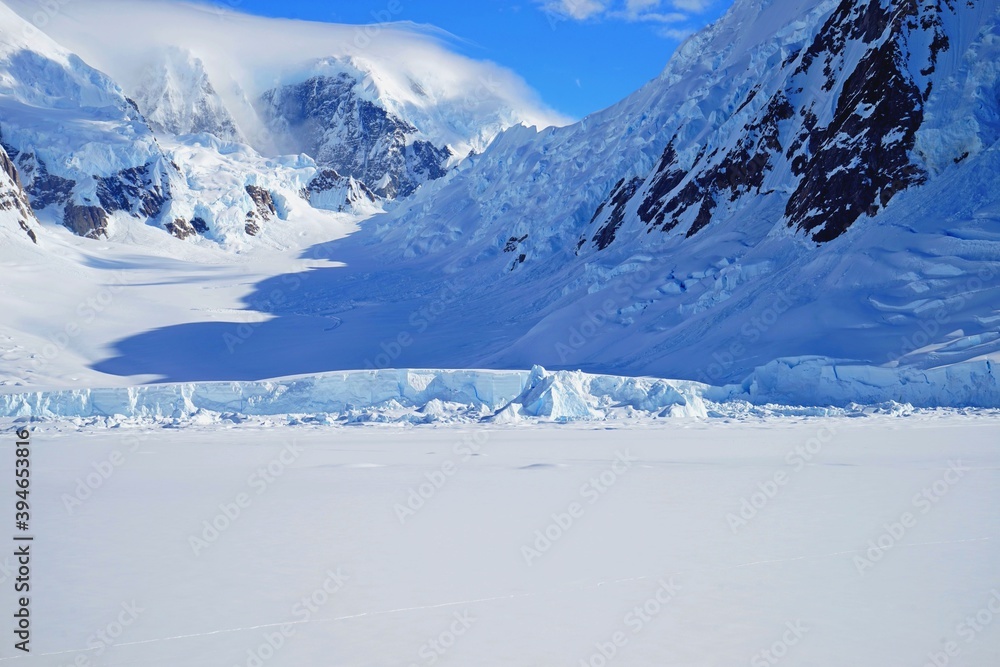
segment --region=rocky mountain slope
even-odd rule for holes
[[[164,214],[179,174],[160,149],[151,130],[135,106],[110,79],[30,26],[4,5],[0,10],[0,142],[18,171],[34,211],[49,211],[77,234],[96,238],[106,234],[110,214],[118,213],[143,218],[158,218]]]
[[[4,226],[8,234],[15,230],[22,233],[33,242],[37,243],[37,236],[33,227],[37,222],[20,179],[17,169],[4,149],[0,146],[0,215],[5,219]]]

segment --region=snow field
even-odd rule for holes
[[[995,416],[921,416],[917,417],[799,418],[722,423],[676,422],[637,429],[546,425],[527,427],[261,427],[85,430],[41,424],[33,434],[37,529],[35,564],[36,653],[25,660],[0,647],[0,662],[46,665],[494,665],[936,665],[993,666],[1000,657],[1000,630],[997,626],[1000,489]]]

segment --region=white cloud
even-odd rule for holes
[[[652,9],[657,8],[661,4],[661,0],[627,0],[626,4],[626,8],[628,12],[637,14]]]
[[[535,0],[546,12],[555,17],[574,20],[605,19],[666,24],[675,24],[685,22],[692,18],[691,14],[700,14],[713,4],[714,0]]]
[[[351,58],[373,74],[364,82],[369,95],[384,89],[414,118],[425,120],[428,127],[438,122],[437,107],[458,109],[435,136],[462,138],[479,118],[503,115],[509,108],[525,123],[540,126],[565,123],[569,120],[547,108],[521,77],[504,67],[456,54],[449,45],[455,38],[443,31],[406,22],[393,22],[389,13],[384,24],[360,26],[260,17],[210,5],[176,0],[76,0],[65,2],[44,28],[50,36],[117,81],[127,92],[132,94],[165,47],[177,47],[201,59],[215,88],[248,136],[265,136],[259,129],[260,120],[250,102],[277,85],[301,82],[310,76],[335,70],[340,60]],[[37,9],[38,0],[1,0],[16,11],[28,16]]]
[[[677,23],[687,21],[690,17],[686,14],[678,12],[661,13],[657,12],[648,12],[634,15],[628,14],[623,15],[617,14],[609,14],[608,16],[612,18],[623,18],[630,21],[637,22],[666,23]]]
[[[705,12],[713,3],[713,0],[672,0],[672,4],[677,10],[686,11],[698,14]]]
[[[657,34],[664,38],[678,41],[682,41],[694,33],[695,30],[683,28],[670,28],[664,27],[657,30]]]
[[[546,11],[561,16],[578,20],[582,20],[590,18],[605,12],[609,4],[608,0],[543,0],[543,6]]]

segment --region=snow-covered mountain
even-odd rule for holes
[[[409,195],[420,185],[443,176],[453,155],[447,146],[436,146],[429,141],[415,138],[418,129],[367,96],[358,94],[357,88],[366,75],[354,67],[352,61],[326,60],[316,68],[321,71],[300,83],[290,84],[265,92],[261,98],[261,110],[269,128],[291,152],[300,152],[315,156],[319,164],[331,167],[371,185],[379,196],[390,198]]]
[[[113,77],[128,92],[160,140],[190,144],[184,136],[210,134],[224,142],[246,143],[264,157],[303,153],[313,158],[319,168],[333,170],[386,200],[409,196],[420,184],[439,178],[471,152],[482,151],[499,132],[519,123],[544,126],[564,120],[542,106],[518,78],[499,67],[458,56],[441,44],[445,37],[408,24],[383,24],[366,28],[262,18],[181,2],[134,3],[117,0],[95,0],[80,6],[69,5],[48,19],[45,31]],[[12,0],[10,4],[27,16],[35,8],[31,0]]]
[[[301,317],[311,296],[322,296],[324,310],[348,314],[338,333],[351,337],[350,317],[369,342],[328,355],[327,367],[349,368],[378,358],[397,366],[523,367],[538,362],[550,366],[692,378],[712,382],[738,380],[775,358],[825,357],[872,365],[932,367],[970,359],[996,359],[1000,346],[1000,203],[998,137],[1000,133],[1000,17],[997,3],[866,0],[739,0],[718,23],[687,41],[658,78],[619,104],[565,128],[507,130],[489,148],[353,238],[323,251],[355,260],[356,270],[332,270],[312,278],[313,293],[277,312]],[[411,332],[421,298],[448,293],[448,311],[438,314],[409,345],[378,344],[379,330]]]
[[[17,169],[4,149],[0,145],[0,215],[4,220],[2,225],[7,235],[13,233],[17,236],[25,235],[33,242],[37,243],[37,236],[33,226],[37,221],[32,210],[26,193],[21,182]]]
[[[110,214],[119,213],[146,218],[159,218],[169,202],[178,173],[161,151],[153,134],[135,106],[112,80],[34,29],[5,6],[0,6],[0,141],[13,162],[35,211],[48,211],[80,235],[95,237],[106,235]]]
[[[235,120],[216,91],[206,72],[202,61],[187,51],[169,47],[159,51],[152,57],[135,89],[134,99],[152,129],[157,133],[169,135],[183,135],[207,133],[225,141],[246,142]]]

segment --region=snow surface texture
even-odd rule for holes
[[[85,433],[42,423],[33,432],[32,655],[3,664],[48,667],[90,664],[154,667],[317,667],[415,665],[514,666],[601,665],[600,646],[622,632],[628,641],[607,664],[634,667],[770,665],[763,650],[790,667],[924,667],[952,641],[961,652],[949,666],[994,667],[1000,663],[997,605],[1000,552],[1000,471],[995,418],[929,415],[916,418],[794,419],[752,423],[665,423],[661,428],[551,427],[323,427],[126,428]],[[551,516],[566,513],[572,502],[584,509],[565,530]],[[119,633],[122,604],[139,606],[138,617]],[[4,456],[0,474],[13,480],[14,456]],[[98,644],[94,634],[111,627],[112,642]],[[916,520],[888,532],[906,511]],[[12,572],[17,558],[9,554],[0,560]],[[5,641],[0,658],[17,657]],[[557,536],[547,546],[535,531]]]
[[[658,418],[736,418],[784,415],[829,415],[862,414],[873,409],[897,413],[913,412],[914,407],[1000,407],[1000,384],[989,363],[965,364],[927,374],[893,370],[831,365],[808,359],[776,362],[756,372],[741,385],[714,387],[695,382],[593,375],[563,371],[550,373],[537,366],[529,372],[397,370],[358,371],[252,382],[165,384],[126,388],[90,389],[0,394],[0,417],[11,419],[52,420],[101,418],[191,422],[238,421],[244,417],[307,415],[314,423],[401,422],[413,423],[476,422],[643,420]]]

